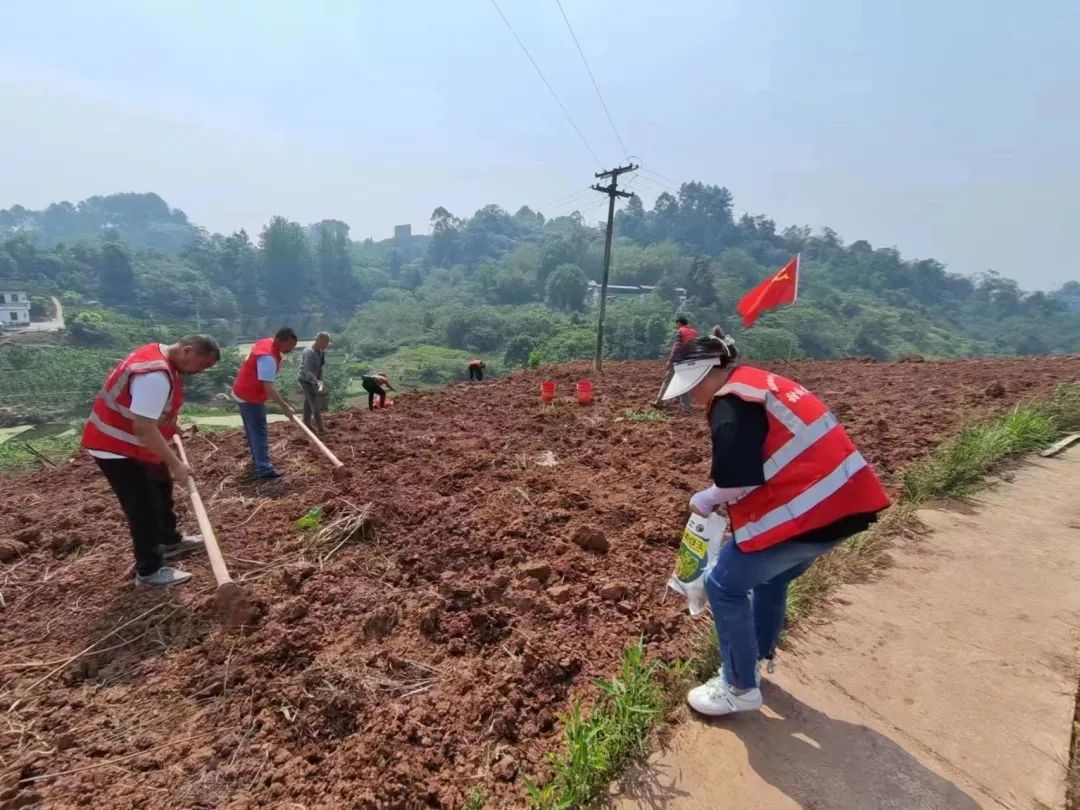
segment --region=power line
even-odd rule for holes
[[[645,172],[647,174],[654,175],[657,177],[676,185],[681,185],[679,181],[675,180],[675,179],[649,169],[643,168],[639,171]]]
[[[568,110],[552,87],[534,59],[495,0],[491,0],[492,4],[545,85],[565,115],[568,121],[594,160],[597,164],[601,162],[593,149],[574,121]]]
[[[597,94],[598,98],[613,131],[625,156],[627,155],[628,151],[615,124],[612,116],[596,80],[570,22],[563,8],[560,0],[555,0],[582,61]]]
[[[541,212],[551,209],[563,202],[586,194],[592,191],[591,187],[588,186],[583,188],[538,207],[534,210]]]

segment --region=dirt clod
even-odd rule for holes
[[[587,526],[580,526],[571,537],[572,542],[584,550],[602,553],[607,553],[610,549],[610,542],[602,530],[593,527]]]
[[[542,583],[546,583],[551,576],[552,571],[551,566],[543,562],[529,562],[519,567],[519,572],[522,576],[532,578]]]
[[[599,594],[604,600],[614,602],[620,601],[627,592],[628,587],[621,583],[609,582],[602,585],[599,590]]]

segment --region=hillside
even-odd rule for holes
[[[79,316],[79,307],[97,309],[105,320],[127,317],[177,330],[190,324],[229,340],[290,324],[306,334],[327,327],[336,333],[335,349],[361,369],[387,364],[424,384],[444,384],[461,378],[460,359],[477,354],[508,368],[585,358],[592,354],[595,319],[588,296],[588,282],[600,279],[604,233],[575,210],[549,219],[525,206],[512,215],[492,204],[463,219],[440,207],[431,214],[431,235],[380,241],[353,241],[347,224],[333,219],[305,226],[276,216],[253,238],[242,230],[230,235],[208,234],[154,194],[125,194],[54,205],[39,213],[17,207],[0,213],[0,278],[22,280],[37,297],[56,293],[73,311],[70,343],[125,350],[130,344],[128,329],[116,334],[94,322],[95,312]],[[612,359],[656,358],[667,348],[674,312],[683,311],[699,327],[718,322],[738,333],[735,303],[749,289],[799,251],[804,258],[799,303],[765,316],[740,341],[746,353],[755,358],[867,356],[887,360],[915,353],[933,357],[1080,352],[1077,285],[1071,282],[1055,293],[1029,292],[990,271],[973,278],[953,274],[933,259],[907,260],[894,248],[876,248],[861,239],[847,244],[831,229],[781,228],[764,216],[735,216],[733,196],[726,188],[691,181],[661,195],[649,211],[636,196],[617,214],[611,284],[656,287],[613,302],[604,353]]]
[[[694,645],[693,626],[677,600],[661,601],[690,493],[708,478],[707,433],[701,415],[661,422],[626,419],[654,394],[660,363],[613,363],[597,382],[596,404],[582,409],[568,398],[573,382],[590,372],[582,365],[525,372],[490,383],[408,395],[391,411],[333,414],[328,440],[352,471],[340,487],[299,436],[285,425],[271,426],[272,450],[290,475],[287,486],[255,485],[244,478],[246,448],[237,431],[189,440],[192,462],[233,573],[257,607],[259,622],[241,634],[227,635],[210,615],[212,579],[204,558],[191,559],[195,582],[164,595],[130,588],[129,539],[106,484],[83,457],[49,472],[5,480],[0,495],[0,534],[5,565],[0,642],[7,668],[0,689],[11,734],[0,736],[0,801],[125,807],[150,792],[190,807],[257,806],[293,801],[309,806],[458,808],[480,786],[496,807],[521,805],[524,776],[547,776],[546,756],[562,739],[556,716],[595,678],[611,675],[624,644],[643,635],[649,653],[668,659],[687,654]],[[1051,394],[1058,382],[1080,376],[1080,358],[925,363],[802,362],[789,372],[825,397],[887,481],[973,416]],[[554,406],[539,405],[538,382],[550,375],[563,395]],[[336,520],[364,517],[360,535],[332,531]],[[311,530],[296,523],[315,506],[325,510]]]

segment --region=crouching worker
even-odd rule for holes
[[[776,374],[745,365],[733,365],[737,354],[733,340],[716,327],[712,334],[697,339],[682,361],[675,364],[672,379],[662,396],[667,400],[689,392],[695,404],[706,408],[712,441],[712,486],[692,496],[689,508],[701,516],[726,506],[734,540],[723,546],[705,585],[717,633],[722,664],[717,676],[688,692],[688,704],[702,714],[716,716],[761,708],[759,661],[771,660],[784,626],[788,585],[819,557],[876,521],[878,513],[890,503],[874,472],[826,406],[803,386]]]
[[[479,359],[474,359],[470,361],[468,368],[469,380],[482,381],[486,365],[484,361]]]
[[[221,358],[217,342],[208,336],[192,335],[170,345],[152,343],[138,348],[113,369],[95,400],[82,437],[82,445],[95,460],[116,495],[128,522],[135,556],[137,585],[169,586],[187,581],[192,575],[164,564],[204,547],[201,536],[180,534],[172,496],[173,480],[185,488],[191,470],[176,455],[168,442],[176,432],[177,417],[184,398],[182,376],[199,373],[213,366]]]
[[[386,395],[386,389],[393,391],[394,387],[390,384],[386,375],[381,373],[363,376],[361,380],[363,389],[368,392],[368,396],[369,410],[373,410],[375,397],[378,396],[379,400],[379,409],[385,407]]]

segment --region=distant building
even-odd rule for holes
[[[8,281],[0,280],[0,324],[7,328],[16,327],[30,326],[30,299],[21,282]]]
[[[656,286],[644,285],[613,285],[609,284],[607,288],[607,301],[611,301],[626,298],[638,298],[650,295],[656,290]],[[595,305],[599,303],[601,284],[590,280],[588,284],[588,298],[590,303]],[[686,290],[682,288],[674,288],[679,297],[678,305],[682,306],[686,299]]]
[[[412,236],[411,229],[411,224],[395,225],[394,232],[394,241],[396,246],[404,246],[409,242]]]

